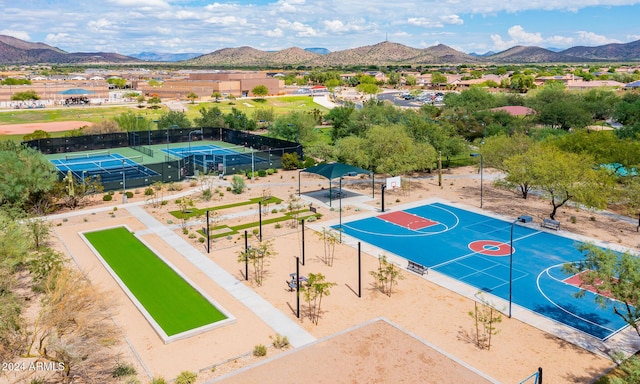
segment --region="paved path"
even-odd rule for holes
[[[276,333],[287,337],[292,346],[297,347],[316,341],[313,336],[271,304],[200,252],[181,237],[168,228],[138,205],[127,205],[126,209],[141,222],[152,232],[156,234],[169,244],[186,259],[199,269],[253,312],[273,329]]]

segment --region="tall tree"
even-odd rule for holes
[[[563,271],[569,274],[580,274],[581,283],[580,285],[583,289],[576,294],[577,297],[584,297],[586,290],[596,291],[595,301],[603,305],[612,304],[614,313],[621,317],[628,324],[633,327],[640,337],[640,259],[636,256],[626,253],[619,254],[609,249],[603,249],[591,244],[583,243],[577,248],[584,254],[584,260],[563,265]]]
[[[528,150],[532,156],[528,156],[529,160],[524,166],[530,167],[532,184],[539,187],[550,201],[553,208],[549,217],[554,220],[558,209],[570,200],[590,207],[604,208],[613,189],[613,180],[606,171],[594,169],[593,157],[560,151],[557,147],[547,144],[540,144]]]

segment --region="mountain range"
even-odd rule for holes
[[[150,52],[143,52],[132,57],[114,53],[101,52],[85,53],[69,53],[46,44],[29,42],[8,36],[0,35],[0,64],[8,65],[15,64],[138,64],[176,61],[182,65],[236,67],[266,67],[279,68],[291,66],[316,67],[334,67],[384,65],[431,65],[561,63],[618,62],[640,62],[640,40],[624,44],[610,44],[593,47],[578,46],[556,52],[548,49],[532,46],[516,46],[501,52],[482,55],[467,54],[442,44],[422,49],[414,48],[402,44],[386,41],[373,45],[338,51],[330,52],[324,48],[313,48],[305,49],[294,47],[276,51],[262,51],[250,47],[226,48],[202,55],[194,53],[165,54]]]

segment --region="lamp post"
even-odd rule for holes
[[[127,203],[126,186],[126,177],[125,168],[126,160],[123,159],[122,161],[122,165],[123,183],[123,203]]]
[[[508,317],[511,318],[512,314],[512,297],[513,275],[513,235],[515,223],[521,219],[516,219],[511,223],[510,240],[510,247],[509,270],[509,300]]]
[[[480,153],[473,153],[469,155],[472,157],[480,157],[480,208],[483,208],[483,155]]]
[[[195,130],[190,132],[189,131],[188,137],[189,155],[191,155],[191,135],[195,133],[196,134],[202,134],[202,131],[200,130]]]
[[[246,116],[244,115],[239,115],[235,117],[238,119],[243,119],[245,135],[246,134],[248,133],[247,128]]]
[[[152,122],[157,124],[158,122],[158,120],[148,121],[148,143],[149,147],[151,145],[151,141],[150,126]]]

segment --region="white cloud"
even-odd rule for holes
[[[305,4],[305,0],[279,0],[276,5],[279,12],[286,13],[295,13],[299,11],[300,6],[304,5]]]
[[[633,41],[640,40],[640,34],[630,34],[632,35],[627,35],[626,38],[631,41]]]
[[[508,29],[508,35],[515,41],[519,44],[532,45],[537,45],[541,44],[544,40],[540,33],[534,33],[526,32],[523,27],[519,25],[516,25]]]
[[[169,3],[163,0],[108,0],[108,2],[114,4],[118,6],[136,8],[152,8],[150,9],[159,8],[169,8],[171,7]]]
[[[357,31],[361,31],[367,28],[363,27],[365,26],[355,23],[346,23],[346,24],[339,20],[323,20],[324,29],[330,33],[342,33],[340,34],[347,33]],[[359,23],[364,24],[363,19]]]
[[[441,16],[440,19],[444,24],[455,25],[460,25],[464,24],[464,21],[457,15],[444,15],[446,16]]]
[[[45,39],[46,42],[49,43],[55,44],[56,43],[68,41],[70,40],[70,35],[67,33],[58,33],[56,34],[48,34]]]
[[[29,34],[27,32],[14,30],[2,29],[4,30],[0,30],[0,35],[5,35],[14,37],[19,39],[28,41],[31,39]]]
[[[222,26],[231,26],[246,25],[248,20],[234,16],[212,16],[202,21],[209,23],[216,24]]]
[[[99,32],[103,32],[109,28],[112,24],[110,21],[104,18],[103,18],[96,20],[92,20],[87,23],[87,26],[91,31],[101,33]]]
[[[620,43],[620,41],[615,39],[611,39],[601,35],[596,34],[592,32],[582,31],[578,31],[577,34],[580,41],[587,45],[601,45],[613,43]]]
[[[277,37],[277,38],[285,36],[283,30],[279,28],[275,28],[275,29],[266,31],[266,35],[269,37]]]
[[[413,17],[406,19],[409,24],[425,28],[440,28],[444,26],[442,22],[439,20],[435,20],[423,17]]]

